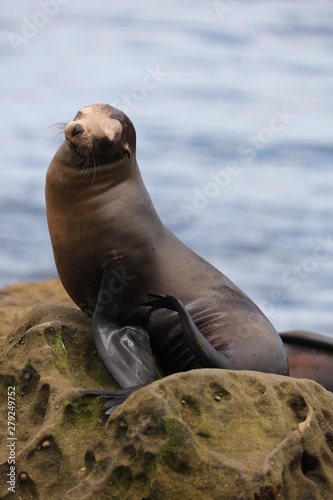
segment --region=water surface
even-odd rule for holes
[[[333,334],[332,306],[333,248],[332,94],[333,88],[333,4],[329,1],[243,1],[236,8],[225,2],[150,0],[118,2],[77,0],[54,2],[47,15],[41,6],[43,2],[17,0],[2,5],[0,54],[1,60],[1,134],[2,140],[0,202],[0,286],[13,282],[57,277],[45,217],[44,185],[46,169],[60,142],[52,139],[49,126],[56,122],[72,119],[80,107],[95,102],[108,102],[126,111],[136,126],[138,141],[138,160],[144,179],[162,220],[189,246],[215,265],[257,302],[278,329],[305,328]],[[231,6],[224,14],[216,6],[222,4]]]

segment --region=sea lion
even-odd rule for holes
[[[155,379],[154,355],[166,374],[202,367],[213,366],[219,368],[252,370],[287,375],[289,371],[287,354],[278,333],[257,306],[241,290],[219,271],[187,247],[164,226],[156,212],[141,177],[136,158],[136,134],[133,124],[124,113],[106,104],[95,104],[82,108],[64,128],[65,140],[58,149],[48,169],[46,180],[46,203],[48,224],[58,273],[65,288],[75,303],[92,318],[92,334],[98,354],[106,367],[124,391],[117,395],[117,404],[136,387],[148,384]],[[185,321],[188,334],[185,340],[180,322]],[[197,350],[208,343],[209,349]],[[158,297],[148,295],[159,293]]]
[[[289,331],[280,333],[280,335],[284,343],[289,358],[290,372],[291,376],[297,378],[306,378],[314,380],[333,393],[333,337],[325,336],[314,332],[304,331]]]

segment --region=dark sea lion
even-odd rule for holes
[[[250,370],[287,375],[289,371],[287,355],[282,342],[275,329],[255,304],[223,274],[187,247],[163,225],[156,212],[141,177],[136,159],[136,136],[134,126],[124,113],[106,104],[96,104],[82,108],[64,130],[65,140],[58,149],[48,169],[46,181],[46,200],[48,224],[58,273],[65,288],[76,304],[92,318],[92,334],[99,355],[106,367],[124,391],[117,396],[117,404],[135,388],[153,382],[155,375],[153,354],[166,374],[208,366],[240,370]],[[186,324],[186,340],[183,334],[180,320]],[[148,297],[155,292],[169,297]],[[194,324],[187,323],[189,317]]]
[[[314,380],[319,383],[329,391],[333,392],[333,337],[325,336],[317,333],[305,331],[290,331],[281,333],[280,334],[288,353],[290,369],[290,376],[297,378],[306,378]]]

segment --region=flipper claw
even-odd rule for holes
[[[153,293],[148,293],[148,301],[138,304],[145,306],[152,307],[155,309],[161,308],[165,308],[170,310],[177,311],[182,307],[183,307],[180,302],[177,298],[173,296],[168,294],[164,295]]]

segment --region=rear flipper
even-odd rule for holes
[[[221,352],[219,352],[210,344],[197,327],[190,315],[180,300],[171,295],[148,294],[149,301],[142,305],[151,306],[154,308],[164,308],[178,312],[184,338],[198,361],[203,368],[219,368],[226,369],[231,368],[231,362],[227,355]]]

